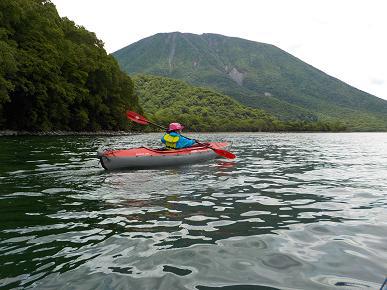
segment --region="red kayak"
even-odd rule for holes
[[[226,142],[210,142],[212,143],[199,144],[188,148],[178,149],[153,149],[145,147],[136,148],[121,150],[108,150],[96,153],[104,169],[108,170],[123,169],[134,169],[149,168],[180,165],[200,162],[214,158],[219,155],[212,149],[226,149],[230,144]]]

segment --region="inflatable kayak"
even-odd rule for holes
[[[213,142],[209,143],[196,145],[188,148],[178,149],[154,149],[143,147],[120,150],[107,150],[97,153],[97,155],[100,160],[102,167],[107,170],[126,169],[135,169],[159,167],[180,165],[200,162],[214,158],[218,156],[213,150],[206,146],[209,146],[215,149],[223,149],[229,146],[229,143],[223,142]]]

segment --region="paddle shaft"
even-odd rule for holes
[[[158,124],[152,122],[148,120],[147,119],[148,123],[149,123],[164,130],[165,131],[167,130],[162,126]]]
[[[195,139],[192,139],[199,145],[208,148],[212,150],[217,154],[226,158],[230,159],[234,159],[236,156],[230,152],[227,151],[222,149],[217,149],[210,146],[210,145],[199,142]],[[156,125],[161,128],[163,128],[162,127],[158,125],[151,122],[148,123],[155,125]],[[181,136],[183,137],[187,139],[193,140],[182,135]]]

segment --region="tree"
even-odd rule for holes
[[[59,17],[55,7],[49,0],[2,0],[0,6],[0,89],[0,128],[35,131],[40,130],[113,130],[129,128],[124,112],[129,108],[141,111],[137,98],[133,93],[133,83],[129,76],[120,71],[119,66],[113,58],[107,54],[103,47],[103,42],[96,38],[95,34],[76,24],[68,19]]]

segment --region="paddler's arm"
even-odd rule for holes
[[[181,145],[178,147],[184,148],[189,147],[195,144],[196,142],[196,140],[188,138],[184,136],[180,135],[179,145]]]
[[[164,145],[166,142],[164,138],[164,137],[166,134],[165,132],[164,134],[161,138],[161,141]]]

